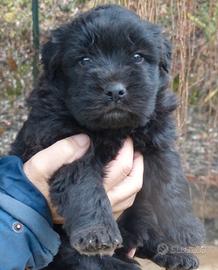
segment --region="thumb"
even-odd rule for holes
[[[36,154],[29,160],[24,164],[24,171],[29,179],[34,182],[35,181],[48,181],[53,174],[62,166],[70,163],[79,158],[83,156],[87,150],[90,144],[90,141],[88,136],[84,134],[81,134],[73,136],[61,140],[55,143],[49,147],[41,151]]]

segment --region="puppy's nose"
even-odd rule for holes
[[[127,92],[125,86],[121,83],[113,83],[111,84],[110,84],[105,88],[104,92],[109,98],[110,96],[110,99],[116,102],[120,100],[125,97]]]

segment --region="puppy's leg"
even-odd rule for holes
[[[162,229],[159,225],[157,221],[157,217],[154,212],[150,211],[152,209],[152,205],[146,204],[146,209],[141,200],[142,193],[141,192],[135,202],[134,206],[124,214],[120,222],[120,228],[123,239],[123,248],[116,251],[118,255],[121,258],[125,257],[128,252],[133,248],[137,248],[136,256],[149,259],[156,263],[160,266],[170,270],[186,270],[197,269],[199,264],[197,257],[187,251],[181,244],[181,243],[170,240],[170,238],[166,237]]]
[[[111,206],[102,184],[102,169],[100,163],[89,159],[86,155],[83,158],[69,165],[64,166],[55,174],[51,183],[51,192],[50,192],[52,201],[57,208],[60,215],[64,217],[65,221],[64,227],[70,239],[71,246],[81,253],[90,255],[101,254],[101,255],[108,254],[112,255],[114,250],[122,243],[122,239],[117,224],[113,218]]]
[[[167,243],[165,238],[162,243],[153,241],[146,241],[144,244],[143,248],[139,248],[136,255],[142,258],[146,258],[151,260],[157,264],[162,267],[164,267],[168,270],[185,270],[198,269],[199,265],[199,261],[197,257],[182,247],[177,245],[173,245],[172,243]]]
[[[138,247],[137,256],[149,258],[161,266],[165,266],[169,269],[196,269],[198,265],[198,259],[187,251],[184,247],[191,246],[195,246],[201,244],[203,239],[204,231],[199,221],[193,216],[191,206],[188,187],[186,180],[183,175],[177,153],[169,149],[165,152],[157,152],[144,156],[144,185],[137,197],[132,208],[126,212],[120,221],[121,230],[123,237],[126,251],[131,248]]]
[[[151,204],[158,223],[164,235],[169,242],[179,244],[184,247],[201,245],[203,243],[205,235],[203,226],[197,218],[193,214],[188,183],[183,173],[181,166],[179,155],[171,149],[166,149],[165,151],[157,152],[153,155],[145,156],[145,173],[144,178],[145,184],[143,190],[144,195]],[[146,183],[148,183],[148,190],[146,187]]]

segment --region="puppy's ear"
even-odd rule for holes
[[[161,49],[159,66],[160,70],[161,87],[167,87],[169,82],[169,75],[171,67],[172,53],[172,47],[170,41],[164,36],[162,36],[161,43]]]
[[[44,70],[51,79],[55,74],[60,63],[61,55],[60,57],[61,38],[60,32],[58,28],[57,30],[52,31],[51,35],[48,41],[43,45],[41,53],[41,60],[44,67]]]
[[[172,47],[170,42],[167,38],[163,36],[162,38],[161,51],[160,67],[164,72],[169,73],[171,67]]]

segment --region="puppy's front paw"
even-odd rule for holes
[[[108,255],[112,256],[114,252],[114,250],[120,246],[122,242],[122,238],[117,228],[113,229],[110,226],[106,225],[104,226],[97,226],[88,228],[75,232],[72,233],[70,237],[70,242],[73,247],[81,254],[90,255],[98,255],[96,254],[104,255]]]
[[[197,257],[192,254],[188,253],[177,253],[175,254],[158,254],[154,256],[152,260],[159,265],[159,266],[164,267],[168,270],[188,270],[197,269],[199,265],[199,261]]]

